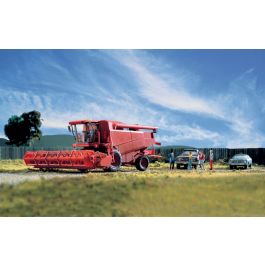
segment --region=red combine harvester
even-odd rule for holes
[[[154,145],[161,145],[155,141],[154,134],[157,130],[157,127],[125,124],[117,121],[99,120],[79,120],[70,122],[68,127],[69,131],[73,133],[76,141],[73,146],[76,150],[48,151],[27,151],[24,157],[25,164],[44,171],[52,169],[77,169],[80,171],[85,172],[90,169],[101,168],[107,171],[118,171],[122,165],[135,165],[138,170],[143,171],[147,169],[149,164],[149,156],[155,157],[154,149]],[[147,150],[149,146],[153,146],[153,150]]]

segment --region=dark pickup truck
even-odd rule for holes
[[[179,170],[182,167],[186,169],[187,169],[189,160],[189,156],[190,150],[192,153],[192,166],[196,169],[198,165],[198,155],[199,151],[196,149],[184,149],[184,150],[180,155],[176,157],[176,166]]]

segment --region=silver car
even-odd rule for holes
[[[246,169],[249,168],[251,168],[252,164],[252,159],[249,155],[245,154],[236,154],[230,159],[228,165],[229,163],[230,169],[233,169],[238,167],[242,167]]]

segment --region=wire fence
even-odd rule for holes
[[[253,162],[253,163],[260,164],[265,164],[265,148],[241,148],[237,149],[221,148],[212,148],[214,156],[214,161],[223,160],[229,160],[233,155],[241,153],[243,154],[247,154],[252,158]],[[171,151],[172,148],[174,151],[175,156],[179,155],[183,152],[185,148],[177,148],[165,147],[161,147],[156,149],[156,153],[161,155],[162,156],[167,160]],[[209,159],[210,148],[201,148],[198,150],[201,150],[206,156],[206,161],[210,160]]]
[[[265,148],[242,148],[238,149],[218,148],[213,148],[214,158],[215,161],[222,160],[226,160],[230,159],[234,155],[240,153],[247,154],[251,157],[254,163],[261,164],[265,164]],[[0,160],[13,159],[22,159],[26,151],[43,150],[72,150],[72,148],[68,146],[64,147],[59,146],[51,148],[39,148],[37,149],[33,147],[20,147],[4,146],[0,148]],[[160,147],[156,149],[156,153],[161,155],[167,159],[169,154],[171,150],[171,147]],[[202,150],[206,156],[206,162],[209,158],[209,154],[210,148],[200,148],[201,152]],[[184,150],[184,148],[173,148],[175,156],[180,155]]]

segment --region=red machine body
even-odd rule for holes
[[[85,171],[90,169],[101,168],[110,171],[118,171],[121,165],[135,165],[138,170],[146,170],[148,166],[149,162],[148,156],[154,155],[154,150],[147,150],[148,147],[161,144],[155,141],[154,135],[157,131],[157,127],[146,126],[126,124],[118,121],[98,120],[79,120],[70,122],[68,128],[74,135],[76,142],[73,146],[76,150],[58,151],[29,151],[24,155],[24,160],[27,165],[42,169],[64,168],[67,169],[77,169],[81,171]]]

